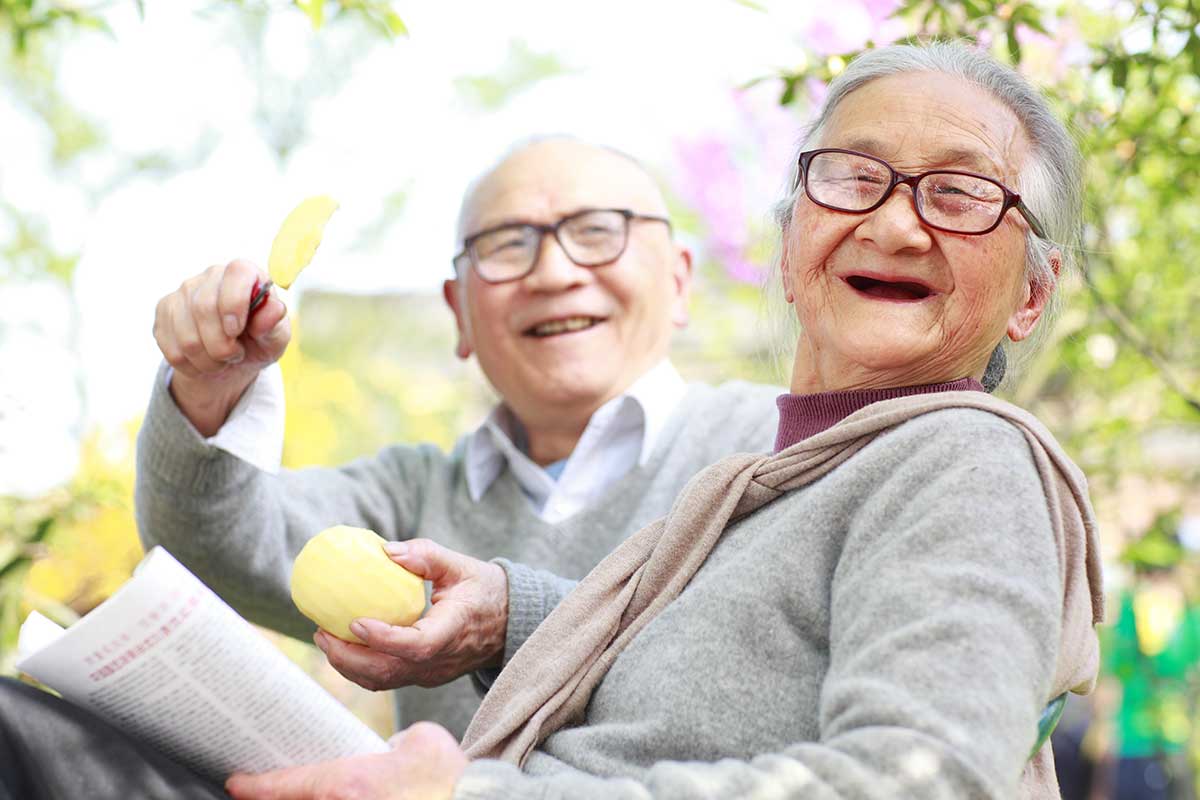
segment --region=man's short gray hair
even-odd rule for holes
[[[978,49],[958,43],[945,42],[920,45],[893,45],[859,54],[830,84],[819,115],[801,137],[787,185],[787,194],[775,207],[775,219],[785,233],[800,192],[798,155],[819,139],[840,103],[856,90],[879,78],[903,73],[932,72],[954,76],[986,90],[1012,112],[1022,125],[1032,148],[1030,159],[1022,168],[1014,188],[1045,228],[1046,239],[1027,233],[1025,274],[1037,285],[1051,292],[1036,331],[1020,350],[1021,361],[1030,358],[1042,344],[1061,308],[1050,253],[1057,248],[1061,254],[1059,282],[1075,268],[1082,235],[1082,159],[1074,140],[1041,93],[1020,74]],[[998,345],[986,377],[989,390],[998,384],[997,370],[1003,375],[1007,338]]]
[[[593,142],[568,133],[536,133],[517,140],[510,144],[495,161],[469,181],[461,199],[455,234],[455,247],[459,246],[466,233],[463,226],[472,200],[481,183],[509,159],[527,149],[549,142],[565,142],[607,152],[626,160],[632,164],[645,175],[648,181],[657,188],[659,182],[642,161],[629,153],[610,145]]]

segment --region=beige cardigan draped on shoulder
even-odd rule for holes
[[[471,758],[497,758],[520,764],[553,731],[581,720],[592,693],[628,642],[682,591],[705,560],[728,525],[786,493],[819,479],[858,452],[878,435],[918,415],[949,408],[975,408],[999,415],[1024,432],[1042,481],[1057,549],[1062,587],[1062,627],[1051,699],[1066,691],[1085,693],[1093,687],[1100,662],[1094,626],[1103,618],[1099,549],[1085,479],[1044,426],[1028,412],[984,393],[967,391],[908,396],[870,404],[829,429],[773,455],[736,454],[703,470],[689,482],[666,517],[641,529],[606,558],[555,608],[500,674],[470,725],[463,743]],[[1048,742],[1027,764],[1022,780],[1022,797],[1059,797]]]

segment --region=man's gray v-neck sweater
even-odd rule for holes
[[[731,453],[769,451],[776,430],[778,388],[733,381],[716,387],[692,383],[659,437],[648,460],[617,481],[594,505],[554,525],[539,519],[507,467],[477,503],[469,496],[463,461],[466,436],[448,454],[433,445],[393,446],[338,468],[315,468],[267,473],[206,442],[179,411],[159,375],[138,440],[135,501],[139,533],[146,548],[161,544],[249,620],[300,638],[309,638],[316,628],[293,607],[288,589],[292,562],[306,540],[328,526],[343,524],[369,528],[388,539],[426,538],[485,561],[499,556],[569,579],[579,579],[630,534],[665,513],[687,480],[702,468]],[[426,719],[440,722],[460,738],[480,701],[469,677],[435,689],[411,687],[396,692],[399,726]]]

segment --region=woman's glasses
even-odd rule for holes
[[[911,188],[918,217],[930,227],[953,233],[975,235],[988,233],[997,227],[1008,210],[1014,207],[1021,213],[1037,236],[1047,238],[1043,227],[1017,194],[992,178],[973,173],[954,170],[935,170],[913,175],[898,172],[886,161],[864,153],[841,149],[817,149],[800,154],[798,181],[803,183],[807,195],[814,203],[833,210],[854,213],[867,213],[883,205],[897,185],[904,184]]]

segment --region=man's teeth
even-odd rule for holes
[[[565,319],[555,320],[542,323],[532,328],[531,333],[536,336],[547,336],[567,332],[577,331],[590,327],[598,322],[597,318],[587,317],[573,317]]]

